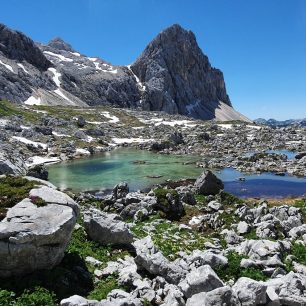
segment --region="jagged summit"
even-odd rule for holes
[[[141,81],[146,87],[146,92],[143,99],[146,109],[151,110],[160,110],[172,113],[178,113],[204,119],[210,119],[215,117],[214,111],[216,102],[225,104],[231,107],[231,103],[226,91],[223,75],[221,71],[212,67],[210,64],[207,56],[203,54],[197,43],[194,33],[183,29],[180,25],[174,24],[157,35],[149,44],[131,68]]]
[[[48,42],[47,46],[58,50],[62,50],[71,52],[75,52],[75,51],[69,43],[65,42],[62,38],[58,37],[55,38],[49,41],[49,44]]]

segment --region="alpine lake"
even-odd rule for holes
[[[50,183],[51,182],[62,190],[69,189],[76,192],[85,191],[90,191],[103,192],[111,190],[116,184],[122,181],[126,181],[129,185],[131,191],[146,190],[154,185],[163,183],[167,180],[190,179],[195,179],[203,172],[202,168],[196,167],[196,162],[202,160],[204,157],[194,156],[187,156],[167,155],[157,154],[149,151],[124,148],[120,148],[112,151],[103,153],[97,156],[54,164],[48,166]],[[284,175],[286,176],[277,176],[273,173],[251,174],[245,174],[231,168],[225,168],[225,169],[212,171],[224,182],[224,190],[242,198],[256,197],[267,198],[277,198],[303,196],[306,192],[306,178]],[[288,151],[287,153],[292,159],[293,153]],[[239,180],[242,176],[246,180]]]

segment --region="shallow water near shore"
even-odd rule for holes
[[[74,191],[82,191],[105,190],[110,189],[119,182],[124,181],[128,182],[131,191],[141,190],[149,187],[155,184],[161,183],[168,179],[175,180],[182,178],[196,178],[202,173],[203,169],[196,167],[195,163],[203,158],[196,156],[161,155],[147,151],[123,148],[101,154],[101,155],[90,158],[65,162],[49,166],[49,180],[58,187],[63,190],[68,188]],[[277,197],[300,196],[306,194],[306,178],[301,178],[290,176],[277,176],[271,173],[265,173],[258,175],[246,175],[230,168],[224,168],[226,169],[214,171],[219,178],[224,181],[225,191],[229,192],[241,197]],[[240,177],[245,177],[246,181],[242,182],[237,180]]]

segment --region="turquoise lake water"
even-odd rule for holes
[[[91,158],[64,162],[49,166],[49,180],[58,187],[63,190],[68,188],[77,191],[82,191],[105,190],[113,188],[118,182],[127,181],[131,191],[141,190],[149,187],[155,184],[161,183],[168,179],[177,180],[181,178],[196,178],[202,173],[203,169],[195,167],[195,162],[201,160],[201,157],[191,156],[185,156],[161,155],[146,151],[130,149],[117,149]],[[271,173],[266,173],[259,175],[246,175],[230,168],[226,168],[220,171],[214,171],[217,176],[224,182],[225,190],[241,197],[275,197],[298,196],[306,194],[306,178],[301,178],[290,176],[276,176]],[[241,182],[236,179],[242,176],[246,178],[246,182]]]

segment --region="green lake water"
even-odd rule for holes
[[[204,170],[195,166],[196,161],[202,160],[202,158],[197,156],[186,156],[164,155],[156,154],[150,151],[121,148],[91,158],[69,161],[49,166],[49,180],[62,190],[67,189],[71,189],[74,191],[83,191],[106,190],[111,189],[117,184],[122,181],[128,182],[131,191],[141,190],[150,187],[155,184],[161,183],[168,179],[177,180],[183,178],[197,178]],[[306,179],[292,176],[277,176],[272,173],[265,173],[258,175],[246,175],[230,168],[214,171],[214,173],[224,182],[225,190],[241,197],[276,197],[299,196],[306,194]],[[245,182],[237,181],[242,175],[246,178]]]
[[[140,190],[154,184],[164,182],[166,179],[195,178],[204,170],[196,167],[194,163],[200,158],[192,156],[175,156],[155,154],[144,150],[124,149],[117,149],[113,151],[104,153],[96,157],[80,160],[75,160],[49,166],[49,180],[54,184],[61,189],[71,188],[76,191],[95,190],[102,190],[112,188],[118,183],[122,181],[127,181],[132,191]]]

